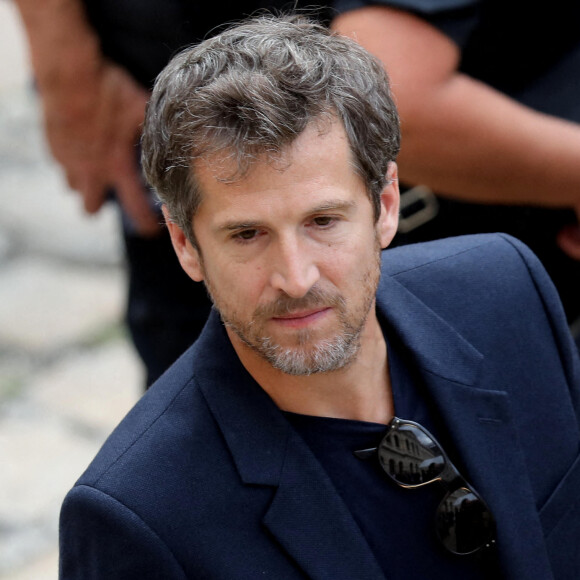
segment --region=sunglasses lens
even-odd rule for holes
[[[444,497],[438,508],[436,519],[436,529],[440,540],[447,549],[456,554],[468,554],[476,551],[491,541],[494,535],[494,522],[491,513],[483,501],[473,492],[466,488],[460,488]]]
[[[413,425],[406,423],[402,423],[392,427],[382,441],[378,449],[379,459],[384,470],[399,484],[403,486],[415,486],[425,484],[435,480],[440,476],[445,467],[445,459],[438,445],[424,431]]]

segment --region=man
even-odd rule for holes
[[[239,25],[176,57],[158,79],[146,117],[143,146],[144,169],[162,199],[174,247],[184,269],[194,280],[203,280],[216,306],[198,342],[157,382],[121,424],[65,500],[61,516],[61,578],[313,578],[317,579],[446,578],[570,579],[580,568],[576,546],[580,531],[577,485],[580,478],[578,360],[556,293],[536,258],[520,243],[503,235],[477,236],[382,252],[396,233],[398,211],[396,154],[399,146],[398,118],[382,66],[357,44],[298,17],[265,17]]]
[[[389,73],[403,123],[403,144],[399,160],[400,180],[409,186],[421,186],[402,195],[403,220],[395,244],[424,241],[457,235],[501,231],[521,239],[539,257],[556,286],[580,348],[580,186],[580,108],[578,99],[580,72],[580,3],[558,0],[547,6],[512,0],[336,0],[338,15],[332,25],[343,34],[350,35],[381,59]],[[425,193],[426,187],[438,194]]]

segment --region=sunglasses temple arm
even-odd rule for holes
[[[375,448],[371,448],[360,450],[358,450],[354,451],[354,455],[359,459],[363,460],[367,460],[374,456],[377,452],[378,447],[373,447]]]

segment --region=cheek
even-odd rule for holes
[[[355,281],[360,280],[360,276],[369,270],[377,261],[377,257],[380,253],[380,246],[373,230],[369,236],[367,233],[352,238],[349,243],[333,246],[329,251],[325,258],[325,262],[327,266],[327,271],[344,280],[351,280]]]
[[[237,310],[255,309],[259,304],[263,297],[265,285],[265,268],[247,265],[232,265],[230,264],[219,269],[215,269],[213,276],[211,276],[211,281],[218,295],[225,302]]]
[[[343,293],[355,291],[360,287],[360,281],[364,279],[365,274],[368,270],[368,257],[357,248],[351,246],[338,251],[333,251],[328,253],[324,262],[324,265],[320,267],[321,279],[329,282]]]

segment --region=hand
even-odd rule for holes
[[[103,59],[97,66],[86,68],[83,75],[74,84],[66,83],[66,88],[60,88],[58,82],[48,87],[40,85],[45,117],[47,138],[53,155],[62,166],[70,186],[81,194],[87,212],[96,213],[106,201],[107,190],[114,188],[120,203],[139,233],[143,235],[153,235],[160,230],[160,220],[150,205],[136,157],[136,146],[148,97],[147,91],[140,87],[124,69]]]
[[[578,223],[566,226],[560,231],[557,238],[557,242],[559,246],[567,255],[576,260],[580,260],[580,206],[577,206],[576,211],[578,218]]]

